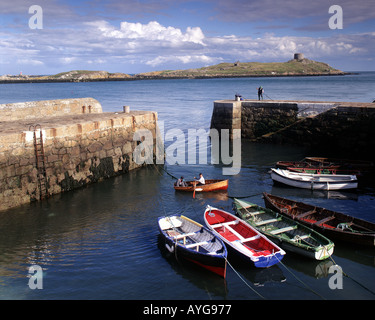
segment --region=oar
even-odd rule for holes
[[[195,180],[194,183],[194,187],[193,198],[195,198],[196,184],[197,184]]]

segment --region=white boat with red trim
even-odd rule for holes
[[[232,214],[223,210],[209,206],[208,205],[204,213],[204,219],[208,228],[212,230],[214,234],[221,238],[224,242],[226,244],[237,252],[256,267],[261,268],[266,268],[271,266],[280,262],[285,254],[285,251],[283,250],[254,228],[243,220]]]

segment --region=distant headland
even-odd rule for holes
[[[177,70],[170,70],[156,71],[131,75],[123,73],[111,73],[104,71],[75,70],[61,73],[54,75],[41,76],[35,75],[6,75],[0,76],[0,83],[27,83],[50,82],[83,82],[106,81],[122,81],[139,80],[162,79],[194,79],[217,78],[250,77],[276,77],[299,76],[315,76],[338,75],[344,75],[348,73],[333,68],[325,63],[304,58],[303,53],[295,53],[293,59],[286,62],[271,62],[267,63],[255,62],[246,62],[222,63],[215,65],[195,69]]]

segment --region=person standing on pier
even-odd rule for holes
[[[261,97],[263,101],[263,94],[264,90],[262,86],[261,85],[258,89],[257,87],[258,91],[258,100],[261,100]]]

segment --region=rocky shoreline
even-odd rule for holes
[[[331,76],[338,76],[355,74],[351,72],[342,72],[340,73],[323,73],[315,74],[317,73],[305,74],[297,74],[275,75],[270,74],[268,75],[226,75],[204,76],[136,76],[112,78],[81,79],[62,79],[44,78],[42,79],[31,76],[23,78],[19,77],[12,78],[0,79],[0,84],[15,83],[53,83],[76,82],[92,82],[115,81],[128,81],[151,80],[170,80],[177,79],[175,80],[184,79],[204,79],[227,78],[249,78],[272,77],[308,77]]]
[[[294,59],[286,62],[272,63],[247,62],[243,63],[238,62],[234,63],[219,63],[221,64],[196,69],[156,71],[131,75],[123,73],[111,73],[104,71],[75,70],[54,75],[37,76],[27,75],[19,75],[15,76],[9,75],[0,76],[0,83],[27,83],[82,82],[113,81],[157,80],[166,79],[200,79],[223,78],[267,77],[283,77],[312,76],[324,76],[343,75],[352,74],[333,68],[325,63],[315,61],[303,58],[304,59]]]

